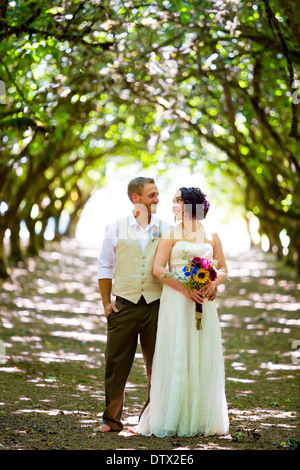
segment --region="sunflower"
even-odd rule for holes
[[[203,285],[210,281],[210,275],[209,271],[203,268],[199,268],[197,273],[198,274],[194,275],[194,281]]]

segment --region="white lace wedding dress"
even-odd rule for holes
[[[151,386],[150,403],[142,415],[136,430],[139,434],[161,437],[174,435],[185,436],[220,434],[227,434],[229,425],[225,389],[224,363],[223,356],[221,333],[215,301],[204,300],[203,309],[202,330],[197,330],[195,324],[195,303],[175,289],[164,285],[160,305],[156,346],[153,363]],[[212,258],[213,252],[212,246],[207,243],[198,244],[182,241],[178,241],[173,247],[170,260],[170,267],[171,271],[181,272],[189,257],[195,256]]]

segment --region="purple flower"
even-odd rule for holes
[[[152,234],[152,242],[154,242],[154,240],[159,238],[161,235],[161,233],[157,231],[154,231]]]
[[[191,266],[194,267],[198,268],[201,267],[201,258],[197,257],[194,257],[191,261]]]

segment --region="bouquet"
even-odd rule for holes
[[[183,270],[185,277],[185,283],[188,289],[199,289],[215,280],[218,275],[216,269],[216,261],[205,258],[194,257],[194,258],[188,260],[188,264],[183,268]],[[196,304],[196,314],[195,312],[196,326],[197,330],[202,330],[202,305],[197,303]]]

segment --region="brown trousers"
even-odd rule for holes
[[[159,304],[159,300],[147,304],[143,297],[135,304],[123,298],[116,297],[116,306],[120,312],[111,312],[108,317],[107,328],[107,340],[105,354],[106,363],[105,372],[105,385],[106,407],[103,416],[103,422],[109,425],[113,431],[120,431],[123,427],[121,420],[126,382],[130,373],[137,347],[139,337],[143,356],[147,374],[147,399],[143,409],[148,405],[150,393],[150,383],[153,357],[155,346],[156,335]]]

